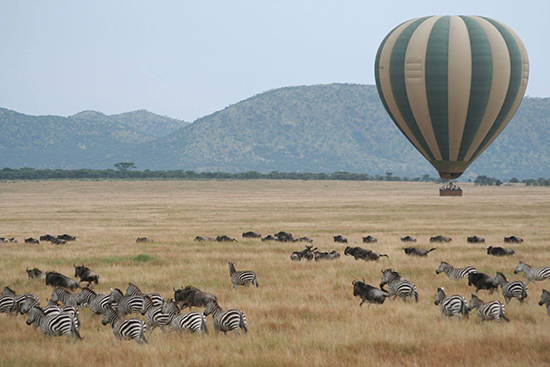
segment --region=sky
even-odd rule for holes
[[[0,107],[32,115],[71,115],[84,110],[94,110],[109,114],[145,109],[158,114],[191,121],[268,90],[289,86],[337,83],[374,84],[374,58],[380,42],[395,26],[411,18],[429,15],[482,15],[502,21],[513,29],[524,42],[530,57],[530,77],[527,96],[550,97],[549,45],[550,41],[550,0],[507,1],[476,0],[356,1],[347,0],[319,1],[282,0],[218,1],[12,1],[0,0]]]

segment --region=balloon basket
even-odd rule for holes
[[[463,190],[461,189],[440,189],[439,192],[439,196],[459,197],[462,197],[463,195]]]

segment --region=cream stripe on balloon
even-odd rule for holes
[[[405,83],[410,107],[420,131],[433,155],[436,160],[442,160],[442,158],[434,131],[430,115],[426,89],[425,62],[429,36],[435,24],[442,16],[435,16],[429,18],[419,25],[410,38],[407,48],[405,58]]]
[[[426,159],[430,159],[427,154],[414,136],[401,114],[394,98],[391,86],[390,77],[390,60],[393,47],[397,39],[404,29],[419,18],[415,18],[403,24],[393,31],[391,35],[388,37],[380,55],[378,74],[379,72],[380,86],[382,91],[387,105],[391,112],[396,122],[410,140]]]
[[[492,79],[491,90],[485,112],[475,136],[464,158],[465,161],[469,161],[480,145],[495,121],[504,103],[510,82],[510,59],[508,49],[505,41],[500,32],[489,22],[477,16],[471,16],[471,18],[478,22],[487,36],[492,54]]]
[[[449,34],[448,91],[448,119],[449,141],[449,161],[457,161],[464,131],[469,104],[472,72],[471,57],[471,49],[469,33],[465,23],[459,16],[454,16],[450,17]]]

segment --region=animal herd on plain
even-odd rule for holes
[[[13,290],[6,286],[0,297],[0,312],[12,315],[27,314],[27,324],[40,329],[41,333],[48,336],[66,336],[80,339],[80,308],[88,308],[92,317],[103,314],[102,325],[111,325],[114,336],[119,340],[135,340],[138,344],[147,343],[147,335],[157,327],[164,331],[187,331],[199,334],[207,334],[207,316],[212,315],[212,322],[215,333],[232,331],[238,335],[240,329],[247,334],[248,328],[244,312],[238,309],[224,310],[220,307],[216,296],[190,285],[174,290],[173,297],[167,298],[158,293],[144,293],[134,283],[130,283],[124,294],[119,288],[111,288],[108,294],[96,293],[91,287],[98,284],[100,277],[86,266],[73,264],[77,280],[55,271],[43,272],[36,267],[26,270],[29,280],[40,279],[53,288],[51,298],[41,305],[39,298],[31,293],[16,294]],[[534,268],[521,261],[513,273],[524,273],[528,281],[509,281],[500,271],[493,277],[480,272],[474,267],[455,268],[447,262],[441,262],[435,274],[444,273],[452,280],[468,279],[468,285],[476,289],[469,302],[461,295],[446,296],[444,286],[437,289],[434,304],[440,306],[442,315],[456,317],[461,320],[469,317],[469,312],[476,309],[479,320],[509,321],[505,314],[505,305],[497,300],[485,302],[476,295],[481,290],[487,290],[491,296],[499,287],[507,305],[514,297],[522,304],[527,297],[527,284],[531,282],[550,278],[550,267]],[[384,304],[386,298],[401,298],[405,303],[408,298],[418,303],[419,296],[415,283],[392,269],[384,269],[378,288],[359,280],[352,281],[353,295],[361,298],[361,304]],[[340,258],[338,251],[319,251],[311,245],[306,245],[305,249],[291,253],[291,261],[332,260]],[[231,286],[260,287],[254,271],[237,271],[233,262],[228,262]],[[295,237],[290,233],[283,231],[264,237],[254,232],[244,232],[242,238],[259,238],[263,241],[296,242],[314,242],[310,237]],[[375,261],[388,256],[365,248],[346,246],[343,254],[356,260]],[[437,248],[426,250],[415,247],[404,247],[405,255],[424,257]],[[58,236],[43,235],[38,241],[73,241],[77,238],[66,234]],[[238,242],[234,238],[223,235],[216,238],[197,236],[194,241]],[[514,255],[513,250],[489,246],[487,254],[498,256]],[[550,317],[550,292],[543,289],[539,305],[545,305]],[[453,238],[445,236],[430,237],[430,242],[451,243]],[[524,239],[514,236],[504,238],[505,243],[522,243]],[[485,239],[478,236],[467,237],[468,243],[485,243]],[[362,243],[377,243],[377,239],[370,235],[362,238]],[[341,235],[333,237],[335,243],[348,243],[348,239]],[[184,308],[203,307],[203,313],[194,311],[183,313]],[[401,238],[402,242],[417,242],[416,237],[406,236]],[[138,237],[137,243],[154,242],[146,237]],[[0,238],[2,242],[18,243],[15,238],[8,239]],[[128,316],[137,313],[143,314],[144,320]],[[25,243],[35,243],[31,237]],[[81,283],[88,283],[82,288]]]

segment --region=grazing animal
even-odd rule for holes
[[[122,319],[114,308],[108,307],[102,322],[103,325],[111,324],[115,336],[117,340],[135,340],[139,344],[148,343],[148,342],[145,336],[145,332],[147,327],[143,321],[135,318],[125,319],[127,320]]]
[[[59,287],[55,287],[52,294],[51,299],[52,301],[57,302],[61,302],[66,306],[70,306],[77,307],[78,305],[77,299],[79,295],[79,294],[75,293],[71,293],[64,289]]]
[[[317,248],[318,247],[312,248],[314,246],[310,245],[306,245],[304,250],[303,250],[299,252],[295,252],[294,251],[290,258],[294,260],[292,256],[295,255],[296,258],[297,256],[299,261],[302,258],[306,258],[306,260],[310,261],[314,259],[315,255],[315,250],[316,252]]]
[[[57,238],[62,240],[69,241],[75,241],[77,237],[66,234],[62,234],[62,235],[57,236]]]
[[[50,242],[53,244],[58,245],[65,244],[68,242],[65,240],[57,237],[55,238]]]
[[[97,295],[89,304],[90,312],[92,316],[103,314],[105,313],[107,308],[111,305],[111,295],[114,293],[110,293],[110,294],[103,295],[97,294]],[[122,293],[120,290],[120,294],[122,298]]]
[[[305,242],[312,243],[313,241],[314,240],[308,237],[301,237],[297,239],[299,240],[297,241],[301,242]]]
[[[230,237],[226,235],[220,235],[222,236],[218,236],[216,239],[217,242],[239,242],[234,238]]]
[[[547,310],[547,315],[550,316],[550,292],[547,292],[549,291],[543,289],[539,303],[540,306],[545,305]]]
[[[301,261],[301,256],[300,252],[296,252],[296,251],[292,253],[290,258],[291,258],[292,261]]]
[[[10,296],[14,297],[16,296],[16,292],[12,290],[12,289],[7,286],[6,285],[0,295],[1,296]]]
[[[242,310],[233,309],[225,311],[220,307],[216,301],[212,301],[208,303],[204,312],[204,317],[212,314],[214,330],[216,335],[221,331],[225,334],[229,331],[234,331],[235,335],[239,335],[238,328],[239,330],[239,326],[246,335],[247,331],[247,326],[246,319],[244,314]]]
[[[47,234],[46,235],[40,236],[40,241],[46,241],[50,242],[54,240],[57,237]]]
[[[346,243],[347,245],[348,241],[347,238],[341,235],[336,235],[338,236],[333,236],[334,242],[337,243]]]
[[[430,242],[447,243],[448,243],[452,242],[452,238],[447,236],[438,235],[430,238]]]
[[[216,240],[217,239],[209,237],[203,236],[196,236],[194,239],[195,242],[215,242]]]
[[[40,244],[40,241],[39,240],[32,237],[29,237],[24,240],[25,243],[36,244]]]
[[[507,248],[489,246],[487,249],[487,253],[488,255],[499,256],[510,256],[515,254],[515,251],[511,249],[505,249]]]
[[[9,238],[9,242],[12,243],[17,243],[19,242],[15,239],[17,238],[11,237],[13,238]]]
[[[179,290],[174,289],[174,298],[177,303],[182,309],[188,307],[206,307],[206,304],[210,301],[217,301],[217,297],[212,293],[204,292],[197,288],[189,285],[184,288],[178,289]]]
[[[362,242],[365,243],[376,243],[378,241],[377,238],[374,237],[370,235],[369,235],[365,237],[362,237]]]
[[[154,242],[153,240],[146,237],[139,237],[136,239],[136,243],[153,242]]]
[[[332,260],[340,258],[340,254],[336,251],[332,250],[334,251],[328,252],[321,252],[315,251],[314,253],[314,257],[315,261],[323,260],[324,259],[328,260]]]
[[[406,247],[408,248],[403,248],[404,251],[407,255],[412,256],[427,257],[428,254],[432,251],[436,250],[436,248],[433,248],[429,250],[420,249],[415,247]]]
[[[77,267],[74,263],[73,265],[75,269],[75,277],[81,278],[80,279],[79,283],[84,282],[84,281],[88,282],[87,287],[89,287],[93,281],[96,284],[98,284],[99,277],[96,273],[92,271],[87,267],[83,265]]]
[[[81,339],[78,329],[75,315],[67,312],[63,312],[55,315],[46,315],[41,307],[34,307],[28,311],[27,325],[31,325],[34,324],[39,327],[42,333],[47,336],[59,336],[64,335],[68,337],[72,337],[77,339]]]
[[[508,236],[510,237],[505,237],[504,240],[505,243],[523,243],[523,239],[519,237],[515,236]]]
[[[169,327],[170,331],[190,331],[196,333],[203,334],[207,333],[206,317],[202,314],[198,312],[191,312],[184,314],[180,314],[180,310],[174,299],[170,299],[164,303],[162,308],[162,312],[169,315]]]
[[[436,269],[436,274],[441,274],[439,273],[444,272],[450,279],[455,280],[459,280],[467,277],[472,273],[476,273],[477,269],[473,266],[469,266],[462,268],[455,268],[447,262],[441,262],[441,263],[437,270]]]
[[[468,286],[476,286],[476,294],[480,290],[489,290],[490,294],[492,294],[494,290],[498,289],[498,285],[495,281],[495,278],[491,277],[486,274],[482,273],[470,273],[468,276]]]
[[[359,296],[362,300],[359,306],[362,307],[362,304],[366,302],[370,303],[379,304],[383,304],[386,298],[390,296],[388,292],[379,289],[367,284],[363,281],[353,281],[352,283],[354,287],[354,291],[353,296]]]
[[[380,284],[380,289],[384,291],[386,290],[382,287],[386,284],[388,284],[388,291],[390,295],[395,299],[398,295],[405,303],[407,298],[414,298],[416,303],[418,300],[418,294],[414,283],[400,276],[399,272],[396,272],[391,269],[382,270],[382,278]]]
[[[0,297],[0,313],[5,313],[9,315],[11,315],[14,307],[15,299],[15,295],[3,295],[1,296]]]
[[[532,267],[526,263],[520,261],[514,272],[516,274],[523,271],[527,278],[527,285],[531,282],[538,281],[543,281],[550,278],[550,267],[536,268]]]
[[[46,285],[49,285],[61,287],[69,289],[73,291],[78,288],[80,288],[79,284],[74,280],[62,274],[55,272],[46,272]]]
[[[435,296],[435,305],[440,305],[440,309],[443,316],[456,316],[460,321],[465,318],[469,318],[469,309],[468,304],[465,298],[459,295],[455,295],[447,297],[444,291],[443,287],[438,288]],[[461,319],[460,314],[462,314],[462,319]]]
[[[166,331],[165,328],[169,323],[170,319],[170,315],[162,312],[162,306],[153,306],[153,302],[149,296],[143,296],[144,299],[142,309],[141,311],[142,315],[145,315],[145,320],[147,327],[151,333],[157,326],[164,332]]]
[[[404,242],[417,242],[417,239],[411,236],[407,235],[407,236],[401,238],[401,241]]]
[[[364,249],[360,247],[351,247],[347,246],[344,252],[345,256],[352,256],[357,260],[362,259],[366,261],[378,261],[380,257],[388,257],[389,259],[389,256],[385,254],[379,254],[370,250],[371,249]]]
[[[495,279],[495,283],[501,287],[502,296],[503,295],[507,304],[509,303],[512,298],[516,298],[521,303],[523,303],[525,298],[527,298],[527,286],[524,282],[520,281],[516,281],[508,282],[505,276],[501,273],[497,271]]]
[[[47,276],[44,273],[37,268],[36,267],[30,270],[29,271],[28,266],[26,270],[29,279],[43,279]]]
[[[126,290],[125,296],[141,296],[146,295],[150,297],[152,299],[154,306],[161,306],[164,300],[164,299],[160,294],[156,293],[150,293],[144,294],[135,284],[130,282]]]
[[[479,298],[475,295],[472,294],[469,304],[469,310],[477,309],[477,314],[480,321],[484,321],[495,320],[499,323],[501,318],[507,322],[510,320],[505,316],[505,306],[499,301],[493,301],[485,303]]]
[[[485,238],[474,235],[475,236],[468,237],[467,240],[468,243],[485,243]]]
[[[16,314],[21,313],[21,309],[26,300],[30,298],[34,300],[38,301],[38,297],[31,293],[26,293],[21,295],[13,297],[13,305],[11,311],[12,312]]]
[[[83,288],[79,294],[77,296],[77,300],[76,298],[77,304],[78,306],[89,307],[90,307],[97,297],[102,297],[106,296],[102,294],[98,294],[89,288]]]
[[[236,271],[235,267],[233,262],[229,262],[229,272],[232,285],[232,289],[236,289],[238,285],[243,285],[247,287],[252,283],[255,287],[259,287],[256,274],[251,271]]]
[[[261,234],[253,232],[254,231],[249,231],[242,234],[243,239],[244,238],[261,238]]]
[[[280,241],[279,238],[276,237],[272,235],[269,235],[261,239],[262,242],[273,241]]]
[[[299,240],[295,238],[294,238],[292,234],[287,232],[281,231],[274,235],[279,241],[284,242],[296,242]]]

